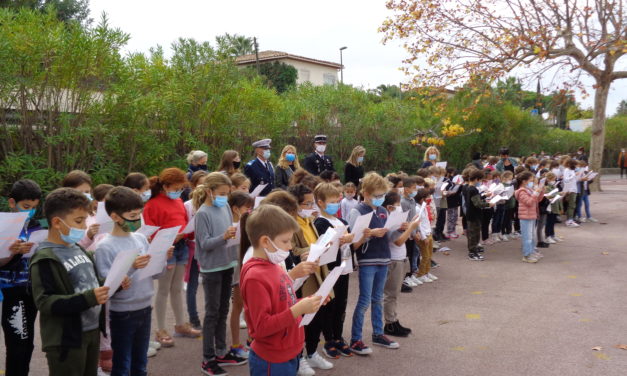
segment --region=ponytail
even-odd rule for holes
[[[192,204],[194,211],[197,211],[207,199],[207,192],[206,188],[204,184],[200,184],[193,190],[191,194]]]
[[[151,194],[150,200],[158,196],[161,192],[163,190],[163,186],[158,176],[153,176],[149,179]]]
[[[231,180],[224,174],[220,172],[213,172],[204,177],[203,183],[197,186],[194,190],[192,194],[192,203],[195,210],[198,210],[203,203],[207,201],[208,196],[207,191],[211,190],[212,191],[220,186],[224,185],[230,188],[232,184]]]

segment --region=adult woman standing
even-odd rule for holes
[[[289,185],[290,178],[292,177],[293,173],[296,169],[300,168],[300,164],[297,155],[296,147],[291,145],[286,145],[283,149],[280,156],[277,166],[276,171],[275,181],[276,187],[282,189],[286,190]]]
[[[440,153],[436,146],[431,146],[426,149],[424,156],[424,161],[421,167],[422,168],[427,168],[435,165],[440,159]]]
[[[217,171],[225,173],[229,177],[235,173],[240,172],[241,158],[238,152],[234,150],[226,150],[223,154],[220,164],[218,167]]]
[[[353,150],[349,158],[346,162],[345,167],[345,183],[351,182],[357,186],[359,186],[360,182],[364,175],[363,163],[366,150],[363,146],[356,146]]]
[[[208,156],[206,152],[199,150],[193,150],[188,154],[187,159],[188,164],[187,179],[190,180],[194,172],[201,170],[208,171],[207,164]]]

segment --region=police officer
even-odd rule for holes
[[[326,170],[335,171],[331,157],[325,155],[327,139],[327,135],[316,135],[314,139],[314,147],[315,151],[306,157],[304,161],[304,168],[309,172],[314,175],[318,176],[322,172]]]
[[[247,163],[244,168],[244,172],[249,178],[251,181],[250,193],[259,185],[267,184],[260,194],[260,196],[265,196],[273,190],[275,186],[275,177],[274,168],[272,164],[269,160],[271,153],[271,139],[265,139],[254,142],[252,145],[255,149],[255,158]]]

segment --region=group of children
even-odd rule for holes
[[[500,160],[490,159],[481,169],[473,163],[459,174],[454,168],[425,167],[412,176],[402,173],[381,176],[373,172],[366,174],[358,185],[341,183],[335,174],[324,179],[296,169],[286,190],[278,189],[257,200],[249,194],[250,181],[236,169],[209,173],[205,168],[187,173],[177,168],[167,168],[151,179],[140,173],[130,173],[120,186],[104,185],[93,187],[88,173],[72,170],[59,187],[44,198],[36,182],[26,179],[15,182],[7,198],[12,211],[29,213],[20,238],[9,246],[10,257],[0,260],[0,284],[4,298],[2,321],[7,349],[7,375],[27,375],[33,347],[34,322],[39,310],[42,343],[51,375],[95,375],[99,366],[115,375],[147,375],[147,358],[161,348],[176,344],[164,324],[168,297],[175,317],[174,337],[203,338],[201,370],[205,375],[227,375],[222,367],[249,364],[251,375],[315,375],[314,369],[331,369],[333,359],[373,353],[363,337],[364,316],[371,309],[372,344],[390,349],[399,349],[399,344],[387,336],[406,337],[412,330],[400,324],[397,313],[398,294],[438,279],[431,271],[433,251],[444,241],[461,236],[455,231],[460,213],[471,260],[483,260],[483,246],[522,237],[523,261],[536,263],[543,255],[536,249],[561,240],[553,230],[561,213],[566,211],[568,227],[583,221],[581,206],[585,207],[587,221],[594,221],[589,212],[589,176],[585,162],[565,157],[555,160],[527,158],[520,166],[506,155]],[[151,226],[158,230],[178,227],[178,233],[167,253],[167,263],[158,266],[160,272],[145,279],[141,271],[151,263],[150,243],[154,237],[141,230]],[[134,262],[116,292],[103,285],[118,255],[135,251]],[[328,230],[338,231],[335,259],[324,264],[308,255]],[[352,315],[349,342],[343,337],[349,290],[349,275],[355,271],[359,294]],[[334,269],[339,275],[328,297],[315,296]],[[201,279],[205,302],[205,318],[200,322],[195,296]],[[47,238],[38,244],[29,241],[30,235],[47,227]],[[99,210],[105,210],[112,225],[102,232],[103,223],[96,220]],[[240,340],[240,328],[247,328],[249,337],[245,346]],[[352,232],[365,216],[370,216],[366,228]],[[304,328],[299,325],[306,314],[316,314]],[[45,220],[35,220],[42,201]],[[392,217],[402,216],[397,226],[388,226]],[[231,332],[231,346],[227,344],[227,323]],[[152,323],[153,305],[157,323]],[[156,341],[149,339],[154,328]]]

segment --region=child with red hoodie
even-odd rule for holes
[[[521,226],[523,262],[534,263],[538,262],[542,255],[541,253],[535,252],[535,245],[537,242],[535,238],[537,233],[535,226],[539,211],[538,203],[544,198],[544,191],[542,186],[537,186],[535,183],[536,178],[532,172],[526,171],[517,175],[518,185],[518,189],[515,193],[516,200],[518,201],[518,214]]]
[[[310,296],[297,301],[293,280],[309,275],[314,271],[315,264],[306,262],[301,263],[287,273],[280,265],[290,253],[292,235],[300,229],[294,218],[277,206],[264,204],[257,208],[247,219],[245,229],[253,248],[253,257],[243,265],[240,278],[241,290],[250,337],[254,338],[249,353],[250,376],[282,375],[296,375],[299,367],[299,359],[304,343],[304,329],[299,327],[302,315],[317,312],[321,304],[319,296]]]

